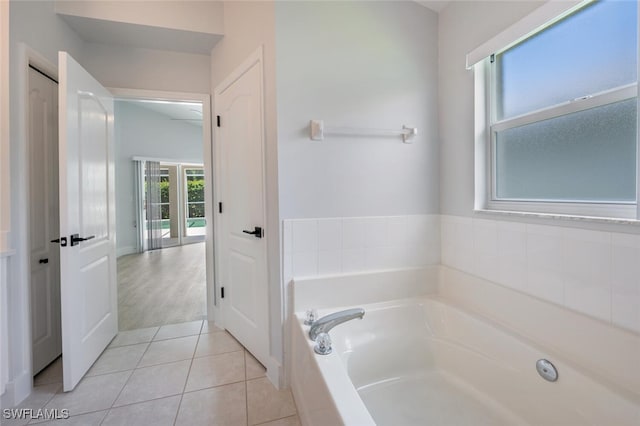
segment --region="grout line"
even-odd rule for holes
[[[245,387],[245,411],[246,425],[249,425],[249,417],[248,398],[248,389],[247,380],[244,381]]]
[[[180,395],[180,399],[176,412],[174,416],[173,426],[175,426],[177,421],[177,420],[180,410],[184,395],[184,393]],[[188,381],[188,377],[187,375],[187,379]]]
[[[134,370],[131,370],[129,375],[127,378],[127,379],[122,387],[114,399],[111,405],[108,409],[110,411],[111,409],[117,401],[124,389],[126,387],[130,380],[133,375]]]
[[[280,420],[286,419],[298,416],[298,414],[297,409],[295,414],[282,417],[270,420],[252,425],[250,426],[258,426],[263,425]]]
[[[206,390],[213,389],[239,383],[245,382],[246,380],[242,379],[244,380],[239,380],[221,384],[216,385],[212,386],[209,386],[202,388],[186,391],[183,392],[183,394],[189,394],[198,392]]]
[[[177,410],[175,416],[173,424],[175,426],[177,421],[178,416],[181,408],[181,406],[184,396],[190,375],[198,345],[200,340],[200,336],[199,334],[193,352],[187,375],[185,379],[185,383],[184,384],[182,393],[180,395],[180,399]]]

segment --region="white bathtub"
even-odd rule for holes
[[[292,332],[292,358],[291,383],[303,424],[318,425],[545,425],[640,425],[640,405],[635,393],[598,380],[586,371],[539,349],[536,344],[479,315],[467,312],[435,296],[349,306],[320,310],[320,315],[351,307],[362,306],[366,312],[364,318],[339,325],[330,332],[333,342],[333,354],[323,356],[313,353],[313,344],[307,336],[308,327],[303,325],[303,313],[297,313]],[[535,364],[541,357],[551,360],[558,369],[560,379],[554,383],[543,380],[536,371]],[[640,368],[640,358],[634,368]]]

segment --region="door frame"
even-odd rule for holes
[[[18,47],[18,60],[15,68],[10,69],[16,72],[17,84],[15,88],[18,101],[15,115],[11,120],[16,130],[10,142],[12,192],[15,196],[15,205],[11,204],[12,234],[25,236],[14,240],[15,255],[11,259],[10,276],[7,277],[9,283],[13,282],[12,289],[8,295],[7,305],[9,357],[7,384],[2,400],[2,406],[12,406],[21,401],[31,394],[33,386],[32,361],[32,343],[30,269],[30,228],[29,221],[30,213],[29,192],[30,184],[29,151],[29,98],[29,64],[58,80],[58,66],[23,42]]]
[[[31,201],[31,187],[30,182],[33,175],[33,170],[31,166],[31,140],[27,135],[27,159],[28,169],[27,174],[29,181],[27,193],[27,202],[29,206],[28,213],[28,224],[29,234],[31,233],[31,214],[32,208]],[[55,248],[58,250],[58,255],[53,257],[54,262],[51,263],[51,267],[57,266],[58,293],[60,290],[60,284],[61,280],[60,275],[60,269],[61,265],[60,258],[59,246]],[[32,61],[30,61],[30,67],[35,68],[37,73],[43,73],[50,79],[55,81],[56,92],[59,86],[57,76],[53,76],[48,72],[44,71]],[[58,318],[58,335],[60,353],[62,353],[62,327],[61,318]],[[29,271],[29,281],[30,289],[33,289],[32,281],[33,275],[33,268],[30,264]],[[29,235],[28,241],[30,262],[31,264],[31,239]],[[61,314],[61,299],[59,294],[58,297],[58,314]],[[58,134],[56,134],[56,152],[58,152],[59,146]],[[27,110],[28,118],[31,112],[29,103],[27,106]],[[27,130],[30,134],[30,121],[27,121]],[[28,88],[31,88],[29,78],[28,80]],[[55,158],[56,165],[59,161],[56,154],[56,160]],[[56,166],[55,175],[58,175],[58,171]],[[59,221],[59,206],[57,220]],[[33,346],[32,348],[32,363],[33,361]],[[43,160],[48,162],[48,157]],[[31,306],[32,300],[30,299],[29,303]],[[31,343],[33,343],[33,337],[32,335]],[[28,90],[27,95],[31,94]],[[56,125],[58,125],[57,120],[56,116]],[[48,176],[51,177],[51,171]],[[48,241],[49,237],[44,240]],[[47,209],[50,205],[46,205]],[[48,220],[52,220],[50,216]],[[55,192],[58,194],[59,190]],[[30,318],[33,319],[32,315]]]
[[[207,319],[218,322],[221,316],[219,308],[215,303],[215,285],[217,274],[216,249],[215,238],[217,226],[214,222],[213,208],[216,188],[213,167],[214,162],[211,117],[211,98],[210,94],[196,93],[174,92],[121,88],[106,87],[112,94],[116,100],[132,100],[136,99],[170,101],[180,101],[201,102],[203,107],[202,133],[203,137],[203,160],[205,175],[205,182],[212,182],[211,190],[205,191],[205,218],[207,223],[206,228],[205,249],[207,301]]]
[[[269,156],[267,120],[265,71],[264,48],[262,45],[250,54],[238,65],[213,89],[213,114],[217,114],[217,97],[237,80],[256,63],[260,64],[262,84],[261,102],[262,114],[261,118],[263,175],[262,183],[263,223],[266,228],[264,235],[265,242],[266,282],[268,294],[272,294],[272,261],[269,250],[269,242],[275,235],[279,235],[279,231],[274,231],[278,224],[271,229],[272,223],[269,219],[267,192],[269,186],[267,169],[269,165]],[[283,367],[274,356],[272,323],[274,307],[270,297],[263,302],[267,304],[268,337],[268,362],[265,366],[267,370],[266,374],[272,384],[279,388],[283,385]],[[220,186],[222,169],[220,165],[221,158],[220,145],[216,142],[214,153],[215,165],[214,193],[216,203],[225,201],[220,198],[221,190]],[[225,251],[221,225],[221,215],[215,214],[215,227],[218,231],[215,242],[219,252]],[[217,307],[218,315],[215,321],[225,329],[223,314],[221,307],[223,303],[221,298],[220,303]],[[220,253],[216,257],[216,271],[220,271],[219,265],[221,261]],[[215,137],[217,142],[219,136],[219,132],[215,126]],[[216,275],[216,292],[220,283]],[[280,332],[284,332],[284,324],[281,324]],[[278,296],[282,300],[282,293]],[[282,317],[282,312],[277,313]]]

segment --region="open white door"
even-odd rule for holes
[[[224,292],[222,301],[223,325],[233,335],[264,365],[268,365],[269,348],[268,283],[265,234],[263,229],[265,221],[264,174],[264,137],[262,55],[260,51],[251,57],[216,89],[215,108],[220,117],[216,140],[217,146],[217,165],[220,182],[218,201],[222,202],[222,213],[220,217],[221,234],[220,277]]]
[[[59,52],[59,163],[61,299],[64,392],[73,389],[117,333],[117,288],[115,244],[115,202],[113,96],[66,53]]]

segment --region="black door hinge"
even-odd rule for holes
[[[217,115],[217,127],[221,127],[221,116],[219,115]]]
[[[495,61],[495,54],[491,54],[490,59],[490,63],[494,63]]]
[[[223,211],[223,206],[222,202],[219,202],[218,205],[219,209],[219,213],[222,213]]]
[[[224,287],[221,287],[221,298],[224,298],[225,296]]]

